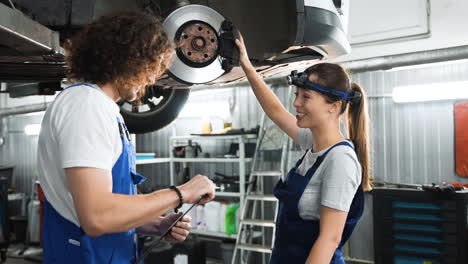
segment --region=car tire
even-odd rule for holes
[[[130,133],[136,133],[136,134],[152,132],[163,128],[171,123],[175,120],[185,104],[188,98],[191,89],[159,89],[157,92],[158,98],[162,97],[162,100],[156,105],[155,105],[149,101],[147,95],[142,101],[143,105],[149,105],[149,110],[143,112],[131,111],[124,108],[122,102],[120,105],[120,111],[125,121],[125,123]],[[152,90],[151,89],[147,92],[151,94]]]

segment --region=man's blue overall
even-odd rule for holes
[[[43,263],[49,264],[50,263],[71,264],[78,263],[98,264],[107,263],[123,263],[128,264],[134,262],[137,256],[137,247],[135,237],[135,229],[120,233],[108,234],[97,237],[90,237],[80,228],[60,215],[46,199],[44,206],[44,217],[43,242],[44,252]],[[146,179],[136,172],[136,165],[135,161],[136,157],[133,145],[130,141],[128,131],[122,120],[117,117],[122,145],[122,152],[112,169],[112,192],[121,194],[136,195],[136,185],[144,181]],[[86,84],[79,84],[82,85],[91,86]]]

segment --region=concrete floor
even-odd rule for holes
[[[3,263],[6,264],[36,264],[41,262],[34,262],[22,259],[8,258],[7,258],[6,262]]]
[[[37,257],[38,254],[41,254],[41,249],[37,247],[29,247],[25,252],[25,246],[22,244],[13,244],[15,245],[10,245],[8,249],[6,262],[3,263],[6,264],[34,264],[41,263],[40,258]],[[32,257],[27,257],[27,256],[31,256]],[[24,252],[24,256],[22,255]]]
[[[8,250],[8,256],[6,260],[6,262],[0,263],[3,264],[34,264],[41,263],[41,261],[37,260],[30,259],[18,257],[14,254],[25,247],[22,245],[11,245]],[[208,259],[206,263],[207,264],[217,264],[224,263],[220,260]],[[360,264],[362,263],[351,262],[347,262],[347,264]]]
[[[5,264],[36,264],[40,262],[35,262],[22,259],[8,258],[7,258],[6,262],[2,263]],[[223,263],[220,261],[212,261],[208,262],[207,260],[207,264],[214,264]],[[361,263],[347,262],[347,264],[359,264]]]

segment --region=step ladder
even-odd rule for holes
[[[276,217],[278,212],[278,200],[272,193],[273,189],[280,177],[284,175],[288,157],[288,149],[290,149],[292,144],[290,138],[282,131],[267,117],[263,114],[261,121],[259,134],[251,168],[249,183],[245,196],[244,203],[241,212],[236,243],[233,254],[232,264],[259,263],[261,257],[261,263],[266,264],[269,262],[275,238]],[[289,88],[289,94],[291,94],[291,88]]]

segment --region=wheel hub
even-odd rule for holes
[[[192,66],[202,66],[208,62],[210,62],[217,57],[218,53],[218,38],[216,33],[214,29],[209,25],[205,23],[201,22],[189,22],[182,28],[180,36],[177,40],[180,44],[178,49],[179,55],[182,55],[189,63],[200,64]]]

